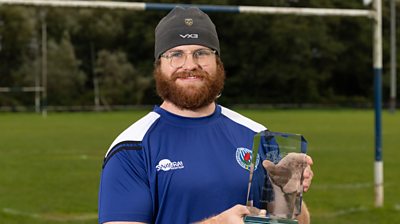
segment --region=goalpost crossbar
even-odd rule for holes
[[[136,10],[140,10],[144,11],[149,10],[170,10],[179,5],[184,7],[195,6],[204,11],[211,12],[240,13],[249,13],[272,14],[276,15],[277,14],[312,16],[339,16],[364,17],[373,18],[375,13],[373,10],[351,9],[320,8],[301,8],[279,7],[248,6],[235,6],[213,5],[180,4],[166,3],[154,3],[132,2],[95,1],[89,1],[55,0],[51,1],[47,0],[0,0],[0,5],[21,5],[43,7],[60,7],[83,8],[98,8],[115,9]]]

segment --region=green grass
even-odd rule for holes
[[[0,113],[0,223],[12,224],[17,223],[72,223],[97,223],[97,193],[103,155],[114,138],[134,121],[148,112],[146,111],[132,111],[128,112],[96,113],[50,113],[46,119],[39,115],[27,113]],[[400,153],[400,141],[398,137],[400,133],[400,114],[383,113],[383,147],[385,182],[385,204],[383,208],[374,208],[373,166],[374,158],[374,115],[372,110],[241,110],[241,112],[265,125],[271,130],[298,133],[302,133],[309,142],[309,153],[314,159],[313,169],[315,173],[311,190],[304,195],[312,215],[312,224],[383,223],[397,223],[400,216],[400,194],[397,190],[400,180],[398,172]]]

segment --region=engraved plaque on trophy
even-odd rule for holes
[[[307,165],[306,158],[307,142],[303,136],[299,134],[284,133],[267,131],[263,131],[255,135],[253,143],[250,170],[249,183],[247,197],[247,206],[264,209],[268,212],[265,216],[249,215],[244,218],[245,223],[276,223],[297,224],[296,216],[301,213],[301,208],[303,188],[302,184],[303,180],[303,172]]]

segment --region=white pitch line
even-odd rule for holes
[[[355,189],[372,188],[374,187],[374,183],[370,182],[366,182],[364,183],[351,183],[333,184],[312,184],[312,188],[315,189]],[[391,183],[387,182],[384,185],[385,187],[389,187],[394,186]]]
[[[40,215],[35,213],[28,213],[24,212],[9,208],[3,208],[2,211],[3,213],[16,216],[22,216],[34,218],[40,218]]]
[[[315,189],[357,189],[368,188],[373,187],[373,183],[350,183],[346,184],[312,184],[312,188]]]
[[[372,209],[362,206],[358,206],[360,207],[352,207],[345,209],[338,210],[330,212],[320,213],[314,213],[314,215],[312,216],[327,218],[333,218],[350,214],[357,213],[369,212]],[[398,203],[397,203],[393,205],[395,211],[400,211],[400,204]]]
[[[350,214],[355,213],[366,212],[369,210],[365,207],[361,207],[363,206],[359,207],[352,207],[347,209],[343,209],[331,212],[322,213],[318,214],[314,214],[313,216],[319,217],[332,218],[336,217]]]
[[[368,209],[364,207],[352,207],[354,208],[345,209],[336,211],[331,214],[335,217],[337,216],[341,216],[354,213],[364,212],[368,211]]]
[[[25,212],[10,208],[2,208],[2,213],[15,216],[20,216],[43,220],[52,221],[62,222],[69,221],[79,221],[96,220],[98,216],[94,213],[80,214],[50,214],[52,213],[46,214],[42,214]]]

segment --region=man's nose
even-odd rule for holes
[[[188,70],[192,70],[199,67],[199,66],[196,61],[194,57],[192,56],[194,55],[189,54],[187,56],[186,54],[186,59],[184,65],[182,67],[183,69]]]

